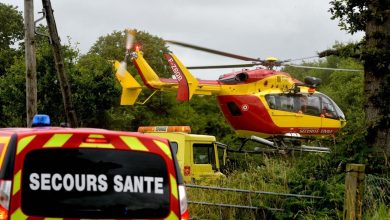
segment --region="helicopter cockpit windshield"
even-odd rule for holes
[[[345,120],[345,116],[344,114],[334,101],[327,96],[318,92],[314,94],[297,93],[299,94],[287,94],[283,93],[273,94],[269,94],[265,96],[267,102],[270,109],[292,112],[300,113],[308,115],[317,116],[339,120],[337,119]]]
[[[330,102],[329,103],[333,108],[334,106],[334,109],[339,119],[345,120],[345,116],[341,109],[338,106],[334,101],[324,94],[320,93],[319,94],[323,97],[322,100],[326,100]]]

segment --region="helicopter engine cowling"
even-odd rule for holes
[[[219,81],[225,84],[234,84],[242,82],[245,82],[248,78],[248,73],[246,72],[242,72],[237,74],[228,76],[223,76],[219,78]]]

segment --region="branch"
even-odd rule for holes
[[[334,56],[343,57],[347,58],[348,57],[360,60],[362,55],[362,50],[361,45],[362,47],[362,42],[357,42],[359,43],[350,43],[346,45],[337,45],[332,49],[328,49],[317,53],[320,58],[333,55]]]

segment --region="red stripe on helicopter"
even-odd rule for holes
[[[144,85],[150,89],[159,89],[154,87],[149,83],[148,82],[143,74],[142,70],[141,69],[138,64],[139,63],[135,61],[133,62],[138,72],[141,77],[142,81],[143,81]]]
[[[179,65],[178,65],[170,54],[164,54],[165,59],[167,60],[174,74],[176,79],[178,82],[178,90],[176,99],[179,101],[188,101],[190,97],[189,98],[190,94],[188,83],[188,82],[184,74],[179,67]]]
[[[280,128],[274,124],[266,109],[257,96],[251,95],[228,95],[224,96],[218,96],[217,98],[221,109],[226,118],[232,127],[236,130],[243,130],[252,131],[257,133],[270,134],[281,134],[281,128]],[[240,113],[234,116],[231,111],[231,106],[229,110],[229,105],[235,105],[240,112]]]
[[[258,97],[254,95],[228,95],[217,97],[220,107],[225,117],[232,127],[237,131],[238,135],[242,135],[241,132],[246,136],[251,133],[256,134],[262,134],[262,136],[279,135],[283,135],[287,133],[299,133],[302,135],[331,135],[337,132],[341,128],[337,127],[322,127],[319,125],[316,127],[278,127],[273,121],[268,111]]]

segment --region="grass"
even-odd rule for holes
[[[254,156],[242,155],[237,158],[231,158],[236,162],[231,164],[228,174],[226,178],[218,181],[212,181],[205,179],[196,182],[197,185],[215,186],[225,188],[244,189],[248,190],[298,194],[321,196],[323,199],[307,199],[272,195],[240,193],[238,192],[228,192],[205,189],[187,188],[187,193],[189,201],[198,201],[260,207],[259,210],[238,209],[234,208],[221,208],[217,206],[208,206],[192,204],[189,205],[189,212],[192,219],[308,219],[321,219],[325,220],[336,219],[342,219],[343,214],[345,183],[345,175],[344,168],[339,166],[340,162],[331,155],[314,154],[291,157],[275,156],[277,157],[269,157],[265,155],[258,155]],[[364,219],[390,219],[390,208],[383,204],[376,209],[364,210]],[[284,211],[271,211],[266,208],[273,208],[284,209]]]
[[[386,220],[390,219],[390,207],[389,207],[384,204],[380,204],[378,208],[373,211],[371,211],[367,210],[367,211],[364,215],[364,219],[369,220]]]
[[[256,219],[260,216],[267,217],[275,215],[266,208],[283,208],[286,202],[285,198],[278,196],[253,194],[234,192],[228,192],[205,189],[187,188],[188,199],[191,201],[205,201],[215,203],[220,203],[260,207],[264,209],[257,210],[226,208],[222,208],[215,206],[207,206],[191,204],[189,209],[190,215],[193,219],[220,219],[220,215],[224,219]],[[214,186],[229,188],[243,189],[257,191],[267,191],[285,193],[289,193],[288,182],[289,175],[293,169],[288,162],[281,159],[277,160],[265,157],[260,161],[254,161],[251,157],[244,158],[246,162],[244,170],[234,170],[228,174],[227,178],[217,181],[201,180],[195,184],[201,185]]]

